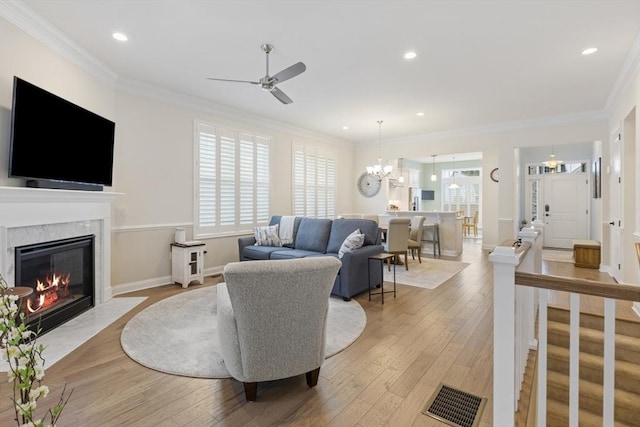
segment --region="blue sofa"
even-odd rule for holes
[[[301,217],[295,217],[293,232],[293,244],[282,246],[256,246],[254,236],[242,237],[238,239],[240,261],[263,260],[278,260],[318,256],[333,256],[341,261],[342,265],[335,281],[331,294],[342,297],[346,302],[356,295],[369,289],[369,268],[368,257],[375,254],[384,252],[384,248],[381,243],[381,234],[378,225],[375,221],[366,219],[328,219]],[[365,234],[364,243],[362,247],[346,253],[341,260],[337,254],[346,237],[357,229]],[[381,282],[381,273],[377,263],[371,263],[371,282],[377,284]],[[282,216],[272,216],[269,225],[278,225]]]

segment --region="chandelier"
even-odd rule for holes
[[[553,145],[551,148],[551,153],[549,159],[549,160],[543,162],[543,164],[547,167],[551,169],[556,169],[559,165],[563,163],[563,161],[561,160],[556,159],[553,150]]]
[[[379,120],[377,122],[379,126],[379,156],[375,165],[366,167],[367,173],[376,177],[380,181],[387,177],[391,173],[393,169],[391,165],[382,165],[382,155],[381,132],[381,125],[383,121]]]

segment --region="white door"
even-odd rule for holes
[[[587,174],[547,174],[543,176],[544,186],[543,218],[545,223],[544,236],[544,247],[572,249],[572,239],[588,239],[588,210],[587,206],[590,188],[588,181]]]
[[[622,232],[622,220],[621,215],[622,211],[621,188],[622,165],[621,158],[621,141],[620,134],[616,133],[614,138],[610,145],[611,157],[610,190],[610,216],[609,220],[610,234],[610,273],[618,282],[622,282],[621,264],[622,262],[621,256]]]

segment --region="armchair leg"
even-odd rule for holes
[[[243,383],[244,385],[245,396],[247,401],[256,401],[257,391],[257,382],[253,382],[249,383]]]
[[[320,368],[319,366],[317,369],[310,371],[306,373],[306,380],[307,384],[309,387],[313,387],[317,385],[318,380],[319,376]]]

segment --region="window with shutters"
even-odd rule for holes
[[[195,142],[197,157],[195,169],[196,179],[196,226],[195,235],[199,238],[220,235],[251,232],[253,227],[266,224],[270,220],[269,202],[270,174],[269,164],[270,148],[270,138],[196,121]]]
[[[333,218],[335,214],[336,174],[336,158],[335,153],[324,148],[308,145],[294,144],[293,151],[293,215],[323,218]]]
[[[481,173],[480,169],[446,169],[442,171],[442,178],[441,182],[442,188],[442,211],[463,211],[465,216],[473,216],[475,212],[480,210],[481,200]],[[450,188],[455,183],[458,188]]]

